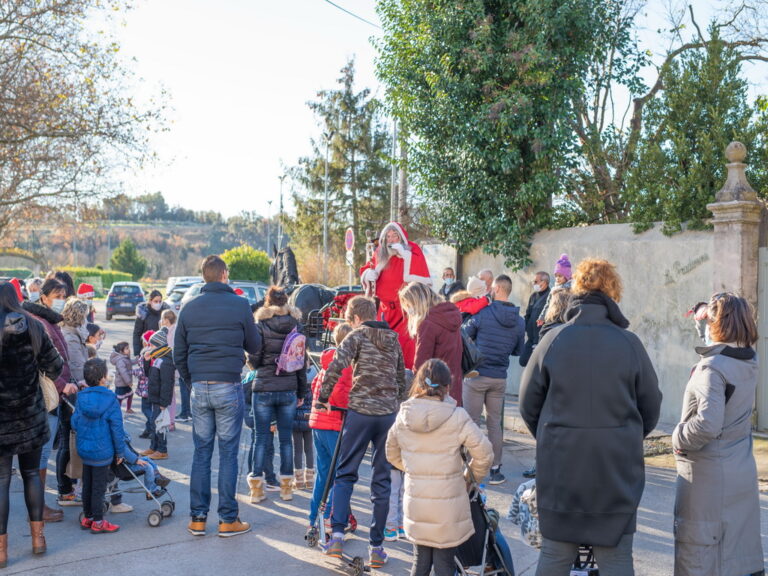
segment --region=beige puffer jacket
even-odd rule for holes
[[[493,457],[491,444],[464,409],[457,407],[455,400],[447,396],[442,402],[434,398],[412,398],[402,404],[394,425],[389,432],[386,447],[387,458],[396,467],[405,472],[404,503],[404,527],[407,537],[416,544],[438,548],[450,548],[463,543],[474,533],[460,452],[462,446],[466,447],[471,458],[470,466],[476,479],[481,479],[488,473]]]

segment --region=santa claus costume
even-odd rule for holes
[[[398,222],[390,222],[383,229],[379,238],[379,245],[371,260],[360,269],[362,286],[375,285],[375,295],[379,300],[379,310],[378,319],[387,322],[391,329],[398,333],[406,368],[412,369],[415,356],[415,342],[408,332],[407,325],[407,317],[400,305],[398,293],[403,286],[411,282],[419,282],[431,286],[432,282],[426,260],[419,246],[415,243],[409,241],[405,228]],[[393,231],[399,236],[398,241],[394,242],[391,234],[388,242],[387,235]]]

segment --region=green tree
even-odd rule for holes
[[[754,157],[765,156],[765,124],[761,126],[748,103],[748,84],[741,73],[741,60],[737,51],[719,41],[719,30],[713,27],[710,31],[712,41],[704,48],[688,52],[671,65],[665,81],[665,88],[659,98],[650,103],[646,111],[643,134],[638,146],[637,158],[631,170],[627,184],[626,197],[630,208],[630,218],[640,230],[650,228],[655,221],[662,221],[664,233],[678,232],[686,220],[690,228],[703,228],[711,215],[706,208],[726,180],[724,149],[733,139],[743,142]],[[754,187],[767,193],[768,167],[754,163],[750,177]]]
[[[117,270],[131,274],[134,280],[137,280],[144,276],[148,265],[147,260],[140,255],[134,243],[130,238],[125,238],[113,252],[110,259],[110,269]]]
[[[581,88],[581,79],[594,51],[595,31],[601,25],[593,0],[438,1],[418,0],[383,0],[377,5],[385,33],[379,43],[378,75],[387,86],[388,102],[409,139],[408,170],[422,204],[422,219],[437,235],[455,240],[462,252],[481,245],[488,253],[505,255],[510,264],[521,266],[527,261],[529,236],[551,222],[551,198],[561,184],[558,174],[564,170],[571,140],[568,122],[572,99]]]
[[[270,261],[266,253],[255,249],[245,244],[243,244],[238,247],[228,250],[220,256],[226,263],[229,269],[229,275],[231,280],[254,281],[267,282],[269,278],[269,271]]]
[[[314,113],[323,132],[320,137],[311,141],[313,155],[299,159],[298,165],[291,169],[292,177],[302,186],[293,196],[296,211],[295,216],[286,220],[286,229],[295,242],[306,247],[322,246],[326,146],[324,135],[331,134],[328,171],[329,191],[328,214],[330,251],[339,260],[343,253],[343,231],[351,226],[361,247],[365,229],[380,230],[389,218],[390,176],[390,136],[384,123],[382,105],[365,89],[356,92],[354,84],[354,61],[350,60],[342,69],[338,82],[340,89],[319,91],[318,100],[307,104]],[[356,256],[357,263],[361,261],[364,252],[360,248]]]

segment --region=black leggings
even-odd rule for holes
[[[442,549],[419,545],[414,545],[414,555],[413,564],[411,569],[410,576],[429,576],[433,568],[435,576],[453,576],[456,572],[456,564],[454,560],[456,549],[452,548]]]
[[[44,492],[39,470],[42,446],[32,451],[18,455],[19,468],[23,480],[24,490],[24,496],[30,521],[42,521],[44,501]],[[0,535],[6,534],[9,514],[9,496],[12,468],[13,454],[2,454],[0,458]]]

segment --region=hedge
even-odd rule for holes
[[[79,284],[85,282],[93,285],[97,296],[105,295],[114,282],[128,281],[132,281],[131,274],[113,270],[105,270],[96,268],[78,267],[62,267],[57,269],[68,272],[72,277],[76,289]]]
[[[7,277],[13,277],[22,279],[26,279],[32,276],[33,272],[27,268],[0,268],[0,276]]]

